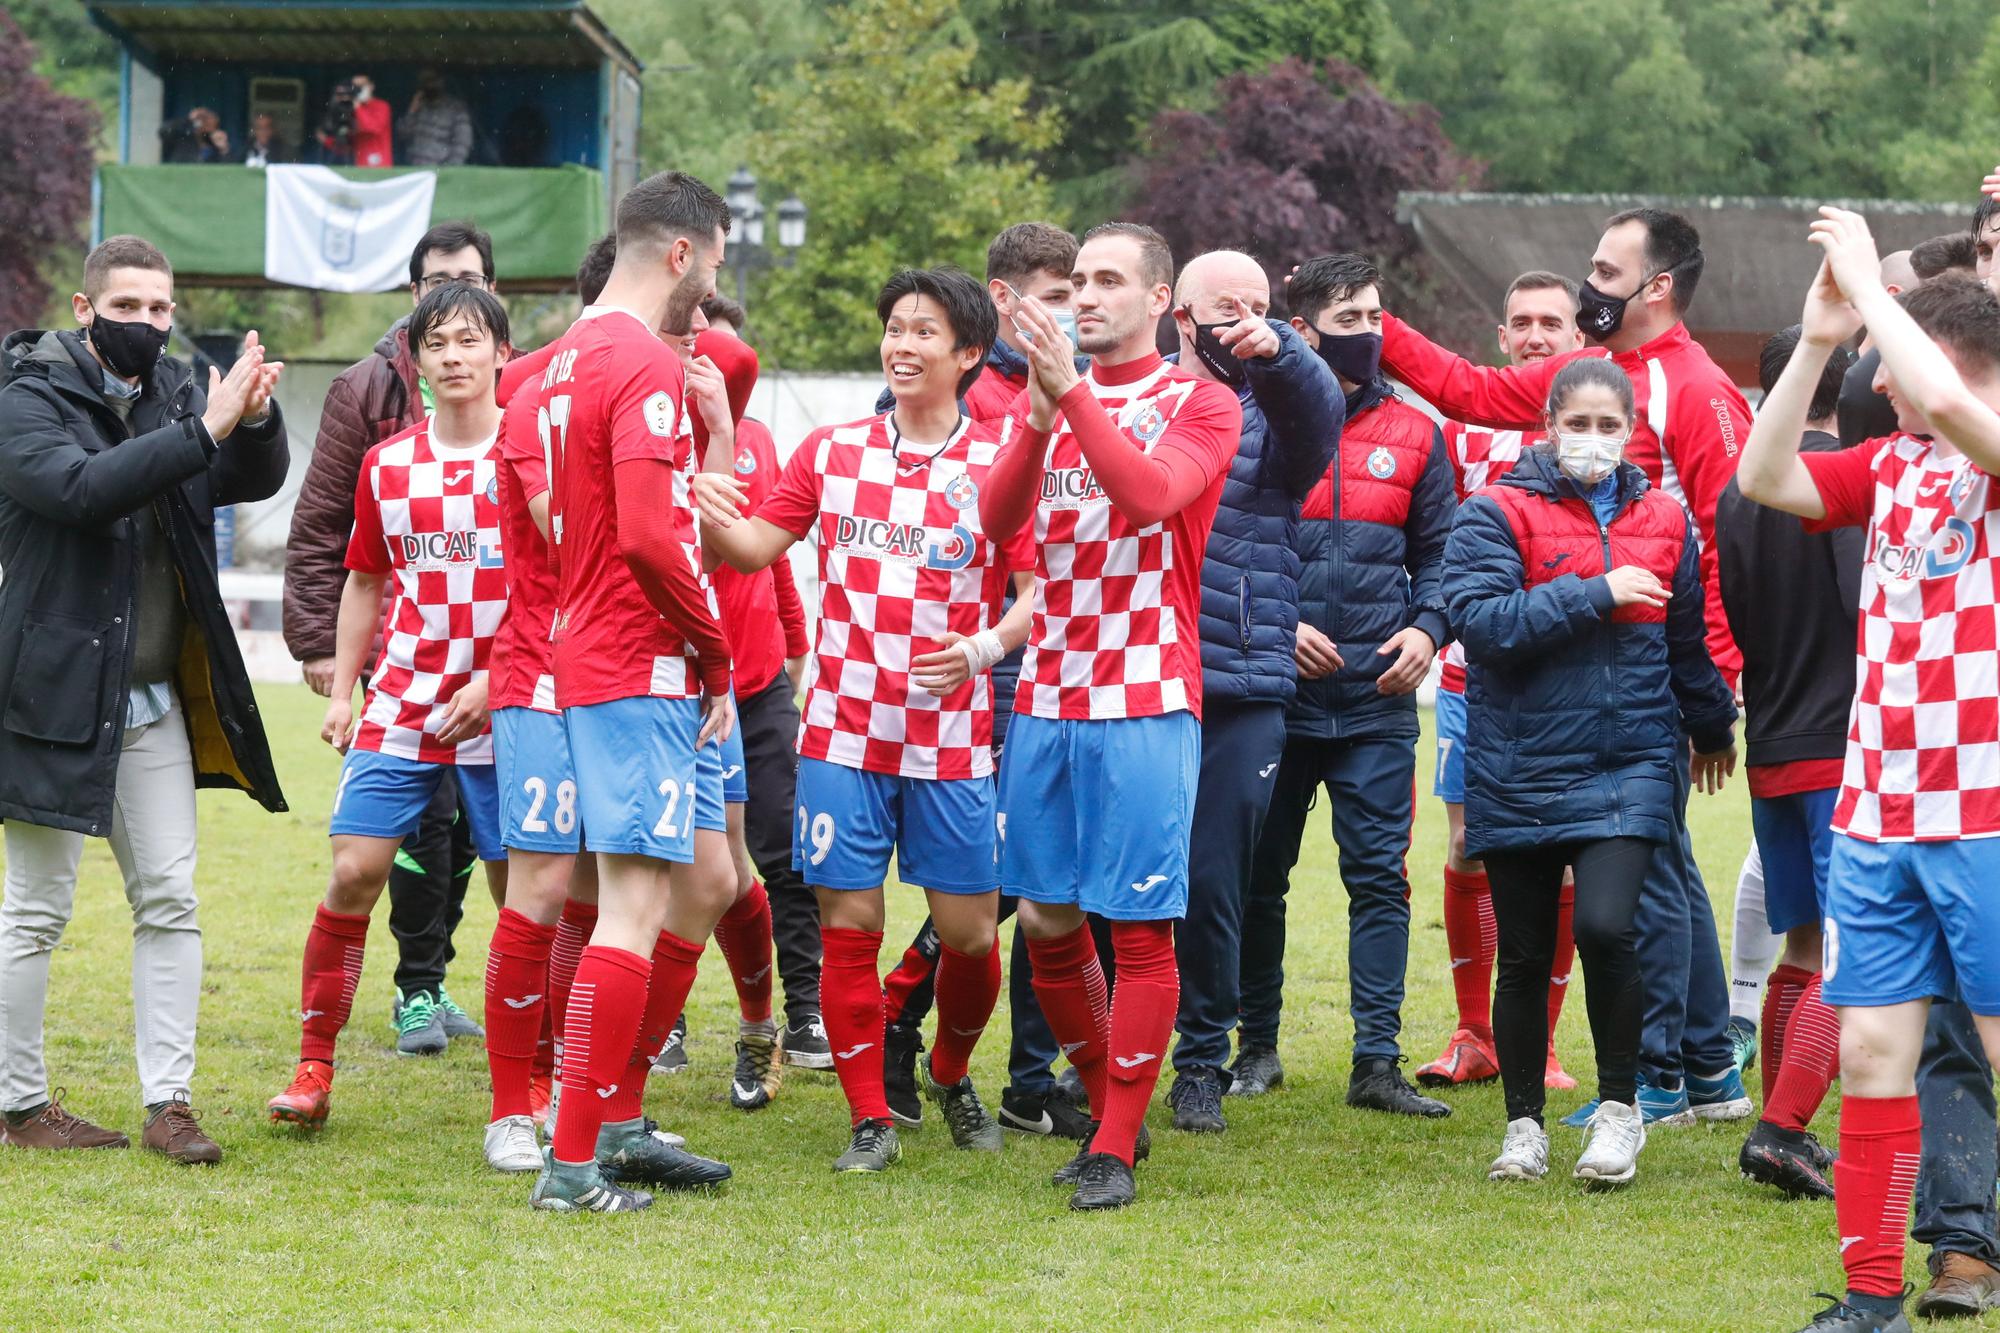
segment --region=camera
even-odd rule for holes
[[[319,132],[322,138],[343,143],[351,137],[355,122],[355,87],[352,81],[344,81],[334,86],[320,123]]]

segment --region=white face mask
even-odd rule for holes
[[[1555,437],[1557,462],[1562,471],[1582,487],[1594,487],[1613,471],[1623,458],[1626,439],[1587,433],[1571,434],[1557,432]]]

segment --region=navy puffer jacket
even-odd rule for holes
[[[1246,384],[1237,391],[1243,410],[1241,442],[1226,478],[1202,566],[1199,628],[1204,700],[1208,703],[1291,702],[1297,687],[1294,652],[1300,609],[1299,519],[1302,501],[1328,466],[1340,439],[1346,406],[1337,381],[1320,357],[1286,322],[1270,321],[1281,343],[1275,358],[1246,360]]]
[[[1469,497],[1459,511],[1448,546],[1444,587],[1453,627],[1467,654],[1466,852],[1474,858],[1496,851],[1616,837],[1666,841],[1677,825],[1676,772],[1687,735],[1703,753],[1728,747],[1736,714],[1732,695],[1708,653],[1698,547],[1685,511],[1630,463],[1619,466],[1616,510],[1607,526],[1562,474],[1545,447],[1530,450],[1507,477]],[[1624,564],[1645,567],[1673,590],[1668,607],[1615,606],[1605,573]]]
[[[1308,494],[1302,510],[1299,550],[1303,559],[1300,616],[1332,640],[1346,665],[1328,677],[1302,681],[1286,722],[1290,735],[1325,738],[1385,737],[1415,739],[1419,730],[1414,693],[1387,697],[1377,690],[1377,678],[1396,658],[1376,651],[1404,627],[1420,627],[1440,651],[1450,638],[1441,589],[1442,565],[1457,499],[1441,431],[1429,417],[1399,400],[1379,378],[1346,398],[1347,416],[1333,461]]]

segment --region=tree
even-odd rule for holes
[[[754,141],[752,160],[774,193],[794,190],[811,209],[811,232],[794,268],[774,271],[760,286],[762,298],[752,312],[763,352],[781,362],[827,368],[877,367],[880,328],[871,295],[899,267],[952,262],[978,274],[991,236],[1012,222],[1048,215],[1048,192],[1029,155],[1053,144],[1059,127],[1053,114],[1028,110],[1028,85],[1018,79],[982,84],[972,76],[978,45],[956,19],[954,0],[850,0],[831,9],[832,43],[822,57],[799,63],[792,78],[764,95],[772,129]]]
[[[1379,0],[1251,0],[1189,6],[1179,0],[1117,0],[1080,7],[1070,0],[966,0],[967,21],[983,36],[981,70],[995,77],[1029,78],[1034,85],[1034,105],[1059,110],[1069,130],[1041,159],[1066,214],[1079,221],[1098,221],[1121,208],[1130,182],[1122,168],[1157,113],[1173,109],[1211,110],[1218,80],[1232,73],[1258,71],[1291,56],[1315,65],[1331,57],[1372,69],[1384,24]]]
[[[644,63],[645,110],[639,143],[646,172],[670,168],[688,171],[720,188],[729,174],[747,159],[755,135],[775,127],[759,90],[775,88],[794,77],[798,62],[824,50],[829,33],[823,7],[812,0],[600,0],[594,7]]]
[[[1293,264],[1313,255],[1343,250],[1365,253],[1396,278],[1400,306],[1427,312],[1435,285],[1419,261],[1415,236],[1396,219],[1396,197],[1405,190],[1459,190],[1477,187],[1481,167],[1452,147],[1431,107],[1396,105],[1353,64],[1329,60],[1318,79],[1304,63],[1290,59],[1259,75],[1238,74],[1221,81],[1215,114],[1169,110],[1153,121],[1150,153],[1134,165],[1140,183],[1133,215],[1164,232],[1180,258],[1219,248],[1245,249],[1264,264],[1276,294]]]
[[[43,272],[57,254],[77,247],[90,208],[98,114],[88,102],[56,91],[33,67],[34,49],[7,11],[0,9],[0,234],[8,239],[0,248],[0,328],[13,329],[38,322],[53,288]]]
[[[1981,74],[1981,51],[1992,42],[1992,0],[1935,0],[1901,5],[1852,0],[1548,0],[1531,6],[1494,5],[1486,0],[1398,0],[1383,45],[1383,82],[1394,94],[1434,104],[1454,142],[1490,163],[1488,185],[1501,190],[1871,197],[1938,190],[1951,158],[1962,173],[1966,142],[1991,141],[1991,119],[1969,114],[1993,88],[1991,65]],[[1962,198],[1979,178],[1976,173],[1947,193]]]

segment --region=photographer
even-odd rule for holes
[[[373,80],[367,74],[357,74],[348,81],[335,87],[322,118],[318,138],[331,164],[367,167],[389,167],[394,165],[391,138],[393,115],[388,105],[376,98]]]
[[[224,163],[235,161],[228,135],[220,127],[217,115],[207,107],[194,107],[185,118],[164,123],[159,131],[162,142],[162,161],[175,164]]]

